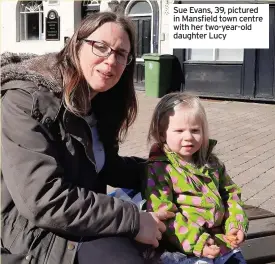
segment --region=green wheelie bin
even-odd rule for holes
[[[145,93],[147,96],[159,98],[165,95],[169,89],[171,84],[172,70],[172,63],[175,56],[168,54],[156,54],[144,54],[143,57],[145,64]]]

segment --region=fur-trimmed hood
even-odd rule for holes
[[[56,93],[62,92],[62,76],[59,67],[56,65],[57,61],[57,53],[50,53],[43,55],[39,55],[28,53],[19,53],[19,54],[8,52],[4,52],[6,53],[1,54],[1,85],[13,80],[21,80],[30,81],[39,87],[40,86],[46,87]]]

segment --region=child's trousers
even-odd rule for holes
[[[161,264],[246,264],[246,262],[240,250],[237,251],[233,251],[221,257],[216,258],[214,259],[193,257],[191,258],[187,258],[187,256],[181,253],[177,252],[173,252],[173,253],[169,252],[165,252],[161,257]]]

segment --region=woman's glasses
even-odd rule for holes
[[[127,52],[115,50],[106,44],[101,42],[87,39],[83,39],[83,41],[84,41],[92,47],[92,53],[99,57],[103,57],[107,58],[108,57],[113,53],[115,53],[116,56],[115,56],[118,63],[123,65],[127,65],[130,64],[133,58],[131,54],[130,56]]]

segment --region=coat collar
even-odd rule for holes
[[[149,160],[156,161],[168,161],[168,159],[165,152],[161,146],[159,144],[155,143],[156,144],[153,144],[150,150],[149,155]],[[217,140],[213,139],[209,139],[208,149],[207,154],[207,158],[209,157],[217,143]]]
[[[4,52],[6,53],[1,54],[1,86],[8,82],[14,80],[31,81],[38,87],[42,86],[56,93],[62,93],[62,88],[63,84],[61,71],[58,65],[57,53],[50,53],[42,55],[31,54],[21,53],[18,54],[9,52]]]
[[[211,169],[205,166],[198,168],[195,166],[191,164],[181,160],[178,155],[174,152],[169,151],[161,148],[161,146],[157,144],[153,144],[150,151],[149,158],[149,162],[160,161],[170,163],[175,167],[179,167],[185,171],[196,175],[205,177],[209,178],[210,177],[209,172],[210,174]],[[208,158],[212,152],[214,148],[217,143],[217,140],[211,139],[209,139],[209,144],[208,148],[207,157]]]

